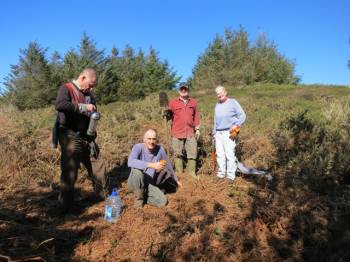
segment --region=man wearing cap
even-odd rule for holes
[[[175,170],[181,174],[183,171],[183,149],[185,149],[187,158],[187,173],[197,179],[196,172],[197,146],[197,141],[200,135],[199,126],[199,116],[197,106],[197,101],[189,97],[189,87],[187,83],[181,82],[178,88],[179,97],[176,98],[170,101],[168,109],[172,123],[171,131],[172,139],[172,144],[175,157]]]

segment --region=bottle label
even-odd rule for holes
[[[105,207],[105,219],[108,220],[112,219],[112,208],[113,210],[112,206],[108,205]]]

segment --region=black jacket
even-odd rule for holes
[[[56,100],[56,109],[58,112],[57,120],[60,126],[67,127],[75,132],[79,132],[81,135],[86,136],[86,132],[88,128],[90,119],[88,114],[79,112],[79,108],[77,102],[73,101],[71,96],[66,86],[64,85],[59,88]],[[83,93],[79,90],[77,91],[80,92],[84,95],[85,101],[84,103],[88,104],[92,104],[96,105],[95,99],[90,92],[86,93]]]

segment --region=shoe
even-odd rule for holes
[[[235,182],[235,178],[231,179],[233,178],[227,178],[227,179],[230,184]]]
[[[216,177],[219,179],[224,179],[225,177],[225,175],[222,175],[216,174]]]
[[[216,175],[215,177],[215,181],[219,183],[224,181],[224,178],[220,177]]]

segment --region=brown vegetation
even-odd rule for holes
[[[108,224],[103,220],[104,202],[96,202],[90,183],[82,171],[78,179],[73,213],[65,216],[60,216],[57,211],[57,204],[59,173],[59,152],[50,148],[50,130],[54,117],[53,109],[21,112],[8,108],[1,108],[0,125],[0,261],[239,261],[348,261],[350,257],[350,230],[349,225],[350,213],[349,176],[350,156],[348,140],[349,122],[346,100],[337,99],[337,91],[319,89],[320,96],[315,93],[313,100],[303,100],[302,95],[295,99],[275,98],[271,105],[266,105],[264,95],[254,98],[255,104],[248,104],[250,93],[240,99],[250,118],[242,131],[237,151],[241,160],[250,165],[269,170],[275,179],[268,183],[264,178],[239,175],[235,182],[216,180],[209,163],[210,141],[209,133],[211,124],[208,105],[214,101],[209,99],[202,111],[203,136],[200,144],[199,169],[200,181],[195,181],[184,174],[179,175],[183,186],[177,193],[169,195],[169,203],[164,209],[146,206],[142,209],[134,209],[132,195],[128,192],[125,181],[128,174],[125,162],[133,144],[141,141],[141,135],[146,128],[155,127],[160,131],[161,144],[165,144],[166,130],[160,120],[160,109],[151,105],[156,96],[151,96],[140,102],[115,104],[101,108],[103,118],[99,126],[98,142],[102,149],[102,155],[107,162],[112,183],[120,188],[123,204],[122,218],[115,224]],[[321,110],[305,114],[287,113],[286,108],[292,108],[305,102],[313,108],[320,106]],[[323,101],[322,92],[333,94],[331,100]],[[328,121],[326,125],[321,123],[318,118]],[[269,93],[270,87],[266,87],[265,93]],[[302,94],[303,89],[299,89],[297,94]],[[294,93],[294,88],[286,91]],[[311,93],[306,88],[304,94]],[[263,125],[259,119],[265,120]]]

